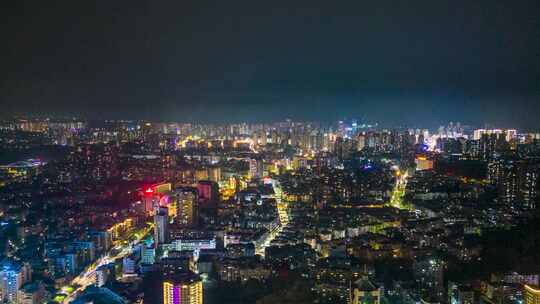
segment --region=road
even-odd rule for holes
[[[278,181],[272,180],[273,189],[275,194],[276,204],[280,221],[279,220],[279,225],[275,230],[270,233],[265,241],[261,246],[257,246],[256,250],[256,254],[260,255],[264,258],[265,248],[269,246],[272,241],[280,234],[284,227],[288,226],[289,219],[287,211],[287,203],[282,201],[281,196],[282,198],[282,190],[280,185]]]
[[[405,190],[406,190],[408,174],[407,172],[403,173],[401,173],[398,169],[397,174],[396,183],[393,190],[390,202],[390,206],[400,209],[410,209],[404,203],[403,199],[405,195]]]
[[[63,304],[67,304],[74,300],[77,296],[89,286],[96,282],[96,270],[100,267],[111,263],[126,256],[130,255],[133,251],[133,247],[141,242],[152,230],[154,226],[150,225],[140,231],[142,233],[135,233],[136,239],[129,243],[122,245],[117,245],[108,253],[93,263],[84,271],[76,277],[65,287],[62,290],[67,293],[67,286],[79,286],[78,288],[69,293],[67,297],[62,302]],[[117,254],[112,254],[113,251],[118,252]]]

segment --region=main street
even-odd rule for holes
[[[100,267],[112,263],[129,255],[133,252],[133,247],[141,242],[153,229],[153,226],[150,222],[148,226],[133,234],[135,236],[135,240],[121,244],[116,245],[115,247],[104,256],[100,258],[89,266],[62,289],[63,292],[68,293],[68,286],[78,286],[76,289],[69,293],[67,297],[62,302],[63,304],[67,304],[74,300],[82,292],[89,286],[96,282],[96,270]]]
[[[260,255],[264,257],[265,252],[265,248],[269,246],[271,242],[275,239],[288,224],[289,220],[287,208],[287,203],[282,201],[281,196],[282,198],[282,190],[280,185],[278,181],[272,179],[271,181],[275,195],[276,205],[278,213],[279,219],[279,223],[278,227],[269,233],[264,243],[256,248],[256,254]]]
[[[390,202],[390,206],[400,209],[409,209],[404,203],[403,199],[405,195],[405,189],[406,191],[408,173],[406,171],[404,172],[399,171],[401,170],[397,170],[396,177],[396,183],[393,190]]]

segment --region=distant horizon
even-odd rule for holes
[[[125,112],[112,104],[114,111],[98,110],[99,104],[92,111],[70,111],[69,107],[64,110],[50,110],[37,108],[32,111],[14,111],[7,109],[0,117],[30,116],[37,117],[77,117],[87,120],[143,120],[169,122],[211,123],[219,124],[241,122],[273,122],[287,120],[329,122],[352,118],[362,118],[367,121],[385,126],[422,126],[433,128],[453,122],[460,122],[466,125],[483,126],[487,125],[503,128],[516,128],[526,130],[540,130],[540,122],[534,113],[540,106],[540,101],[529,99],[519,107],[508,100],[503,103],[492,102],[476,103],[469,103],[464,101],[460,103],[433,103],[425,101],[419,105],[412,101],[401,103],[391,106],[382,105],[372,101],[369,107],[355,106],[320,101],[313,104],[305,103],[272,106],[267,108],[264,104],[238,105],[231,104],[201,105],[185,111],[181,110],[174,106],[159,106],[145,111],[126,106]]]
[[[384,123],[369,119],[369,117],[360,118],[358,117],[347,117],[332,119],[306,119],[291,117],[287,117],[279,119],[256,120],[252,118],[244,120],[215,121],[205,120],[201,121],[193,120],[183,120],[136,118],[103,118],[85,117],[81,115],[55,115],[39,114],[35,115],[29,114],[16,114],[14,115],[6,115],[0,116],[0,119],[6,120],[17,119],[32,119],[39,120],[43,119],[62,120],[78,120],[90,123],[107,122],[140,122],[163,123],[194,124],[207,125],[225,125],[240,124],[244,123],[249,124],[269,124],[282,123],[288,120],[297,123],[317,123],[329,125],[337,124],[340,121],[348,122],[352,120],[358,120],[360,125],[370,125],[376,128],[413,129],[426,129],[434,131],[441,127],[447,127],[451,123],[455,124],[460,123],[462,127],[474,129],[516,129],[523,132],[529,132],[540,131],[540,124],[538,128],[524,128],[510,124],[499,124],[487,122],[467,122],[458,120],[454,120],[432,124],[405,124],[397,122],[393,123]]]

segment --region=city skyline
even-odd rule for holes
[[[515,123],[496,123],[475,121],[469,122],[454,120],[456,121],[447,121],[433,122],[432,124],[420,122],[404,123],[399,122],[387,123],[373,120],[366,116],[349,117],[345,116],[337,119],[323,119],[319,120],[309,119],[292,119],[290,116],[282,119],[276,119],[260,120],[252,119],[221,121],[205,121],[154,119],[139,119],[129,118],[107,119],[94,119],[83,116],[55,115],[47,115],[43,114],[37,115],[30,114],[20,115],[4,115],[0,117],[0,121],[7,127],[11,124],[13,128],[17,127],[23,130],[33,124],[63,124],[67,123],[78,124],[84,124],[85,126],[95,128],[104,127],[111,124],[128,124],[137,125],[148,123],[162,125],[224,126],[246,125],[253,126],[270,126],[282,123],[309,124],[322,127],[335,127],[341,124],[356,125],[359,129],[368,130],[393,130],[418,129],[436,132],[443,128],[458,126],[466,131],[466,133],[471,133],[475,130],[480,129],[499,129],[503,130],[512,129],[518,130],[521,132],[535,132],[540,130],[540,127],[520,127],[520,125]]]
[[[11,1],[1,9],[0,88],[0,304],[496,304],[540,304],[540,0],[385,0],[207,1],[203,0],[27,1]]]
[[[142,121],[109,121],[99,125],[72,119],[0,120],[0,303],[63,304],[102,301],[106,303],[239,304],[291,303],[283,299],[290,298],[296,303],[346,304],[402,302],[409,304],[427,302],[469,304],[482,297],[496,302],[509,298],[512,304],[534,304],[538,296],[540,268],[537,263],[540,195],[540,133],[505,129],[476,129],[455,122],[432,131],[424,129],[384,129],[345,120],[326,124],[285,121],[268,124],[234,124],[228,125],[165,123]],[[476,286],[489,286],[498,293]]]

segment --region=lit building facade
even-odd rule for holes
[[[199,202],[201,203],[201,207],[211,207],[216,205],[219,200],[219,186],[216,182],[208,181],[199,181],[197,185],[198,194]]]
[[[351,289],[351,304],[381,304],[381,289],[372,282],[365,276],[358,280],[354,283]]]
[[[540,288],[536,287],[533,287],[529,285],[524,285],[523,296],[523,303],[528,304],[540,304]]]
[[[178,277],[166,279],[163,283],[163,304],[203,304],[203,294],[202,281],[198,276],[192,275]]]
[[[431,159],[429,159],[425,156],[417,156],[415,159],[416,169],[417,171],[428,170],[432,170],[434,166],[434,161]]]
[[[497,186],[499,194],[499,199],[505,204],[518,203],[524,207],[530,209],[535,209],[540,199],[540,185],[539,181],[540,175],[540,165],[539,161],[527,160],[499,159],[493,161],[488,164],[488,178],[491,183]]]
[[[262,160],[260,159],[250,159],[249,164],[249,177],[252,178],[262,178],[264,174],[264,165]]]
[[[154,240],[156,244],[162,244],[167,242],[168,238],[168,210],[169,209],[160,207],[161,208],[158,208],[155,215],[154,216]]]
[[[161,183],[145,187],[142,191],[142,208],[145,214],[150,214],[154,211],[157,206],[160,206],[161,199],[164,195],[172,190],[172,186],[171,183]]]
[[[198,225],[199,213],[198,197],[198,193],[197,189],[191,188],[186,188],[176,191],[176,204],[177,212],[176,221],[180,226],[185,227],[195,227]]]
[[[14,303],[18,303],[18,291],[21,286],[25,283],[31,280],[31,275],[30,268],[27,264],[22,264],[11,261],[5,261],[0,264],[0,302]]]

